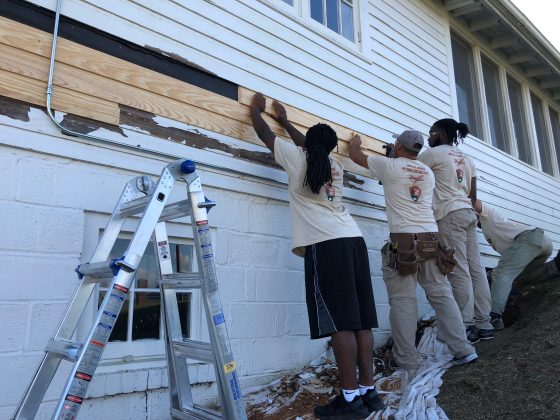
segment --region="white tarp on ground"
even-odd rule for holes
[[[452,357],[445,343],[437,339],[438,332],[437,325],[425,327],[424,333],[418,346],[418,353],[423,362],[420,368],[415,372],[400,370],[394,372],[391,376],[379,378],[376,382],[376,386],[380,394],[385,394],[386,409],[369,417],[369,419],[379,420],[383,419],[410,420],[427,420],[448,419],[445,413],[437,404],[436,397],[443,382],[442,377],[446,370],[452,366],[451,361]]]
[[[374,377],[375,384],[387,407],[381,412],[373,413],[367,420],[447,420],[448,418],[442,409],[437,405],[436,397],[442,384],[442,377],[446,370],[452,366],[451,361],[452,357],[445,343],[437,339],[438,331],[437,326],[434,322],[425,328],[417,350],[421,366],[414,372],[403,370],[397,370],[389,376],[383,377],[380,373]],[[333,384],[338,380],[334,362],[326,354],[319,358],[304,372],[292,376],[279,379],[263,387],[255,387],[250,390],[246,390],[245,398],[249,407],[254,407],[263,417],[282,418],[282,409],[294,403],[301,393],[307,391],[313,394],[330,394],[333,390]],[[299,419],[305,420],[314,418],[313,414],[306,414],[300,413]],[[322,373],[331,372],[330,378],[326,378]],[[287,387],[296,392],[286,392]]]

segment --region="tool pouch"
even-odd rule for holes
[[[416,274],[418,271],[418,259],[415,254],[414,250],[409,251],[405,251],[399,250],[397,254],[397,269],[400,275],[407,275]]]
[[[418,261],[419,261],[415,252],[415,239],[413,234],[403,233],[398,233],[396,234],[391,234],[392,247],[396,248],[396,267],[400,275],[407,275],[416,274],[418,270]]]
[[[438,249],[438,240],[437,236],[433,233],[420,233],[422,234],[417,234],[416,249],[417,254],[419,258],[426,259],[436,258]]]
[[[454,266],[458,263],[454,257],[454,247],[448,248],[440,243],[438,244],[437,259],[437,263],[440,270],[443,274],[447,274],[453,272]]]

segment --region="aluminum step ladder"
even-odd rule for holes
[[[45,354],[14,415],[13,420],[33,419],[62,360],[71,362],[72,368],[52,416],[53,419],[76,419],[109,337],[134,280],[135,272],[152,236],[157,253],[160,276],[160,288],[166,336],[166,354],[169,379],[170,417],[182,419],[213,419],[220,418],[238,420],[247,419],[220,300],[207,214],[214,203],[205,198],[195,163],[189,160],[178,160],[166,165],[156,185],[148,176],[139,176],[127,183],[89,263],[80,265],[76,270],[81,281],[55,334],[45,348]],[[198,273],[173,273],[165,222],[190,215],[199,269]],[[199,342],[183,338],[176,292],[184,289],[199,289],[205,309],[210,343]],[[193,402],[186,358],[214,364],[221,413],[199,406]],[[98,283],[107,282],[108,278],[112,280],[84,342],[75,341],[76,328]],[[142,214],[129,245],[122,258],[107,260],[127,217]],[[166,206],[167,201],[176,180],[185,180],[187,185],[187,199]]]

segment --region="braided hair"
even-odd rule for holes
[[[461,141],[463,144],[464,139],[470,132],[467,124],[460,122],[455,121],[455,119],[447,118],[436,121],[433,125],[443,129],[446,133],[450,141],[449,143],[450,145],[452,141],[457,147],[459,143],[459,138]]]
[[[313,126],[307,131],[305,143],[306,153],[307,167],[303,185],[308,185],[314,194],[319,194],[321,189],[325,183],[332,182],[331,166],[329,156],[330,153],[338,143],[336,132],[328,125],[320,123]]]

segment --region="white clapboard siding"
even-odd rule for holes
[[[114,13],[116,19],[128,19],[122,25],[103,19],[93,21],[95,3],[68,0],[63,11],[70,16],[138,43],[149,45],[178,54],[198,64],[191,54],[195,49],[198,56],[204,53],[212,63],[225,62],[219,68],[214,64],[209,70],[238,83],[259,87],[254,78],[260,78],[260,85],[265,84],[270,91],[283,91],[283,98],[296,97],[300,103],[293,104],[338,122],[354,127],[375,136],[386,135],[404,127],[427,126],[439,113],[449,113],[449,106],[444,104],[444,109],[433,108],[434,101],[426,100],[425,96],[415,98],[407,90],[399,89],[399,80],[389,79],[384,84],[372,79],[377,66],[356,58],[352,59],[309,57],[315,50],[323,48],[328,41],[308,30],[300,24],[280,14],[265,4],[253,1],[250,7],[241,2],[229,1],[215,4],[203,1],[188,2],[182,7],[175,2],[143,2],[136,4],[129,1],[102,2],[98,7],[105,9],[105,14]],[[280,33],[262,40],[261,36],[275,26],[281,29]],[[263,16],[264,11],[278,21],[269,25]],[[160,13],[146,13],[151,6]],[[418,72],[425,65],[419,62]],[[294,27],[299,27],[299,32],[292,31]],[[236,16],[244,12],[243,19]],[[131,29],[138,24],[138,30]]]
[[[265,2],[254,0],[187,1],[171,0],[114,0],[107,2],[92,0],[65,0],[61,13],[138,44],[150,46],[182,57],[226,79],[255,90],[262,90],[268,95],[324,118],[390,142],[390,134],[406,128],[418,129],[425,133],[435,120],[453,115],[449,69],[449,21],[422,0],[369,0],[366,26],[369,30],[369,50],[352,52],[309,29],[304,20],[287,16]],[[557,249],[560,242],[560,183],[550,177],[481,142],[469,139],[462,148],[478,162],[480,197],[500,209],[513,219],[543,227],[555,241]],[[372,181],[367,181],[360,189],[349,189],[351,195],[375,206],[383,206],[382,189]],[[31,0],[37,4],[54,10],[55,0]]]

